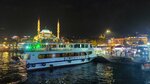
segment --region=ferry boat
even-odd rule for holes
[[[28,70],[33,70],[47,68],[59,67],[60,66],[73,65],[85,63],[89,62],[95,58],[97,56],[94,54],[94,50],[91,44],[87,43],[25,43],[22,48],[23,52],[24,52],[21,56],[21,60],[25,60],[26,64],[27,71]]]

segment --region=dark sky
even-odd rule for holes
[[[84,37],[88,38],[95,37],[99,35],[105,31],[105,29],[110,28],[116,36],[117,35],[124,35],[135,34],[135,32],[142,33],[150,33],[150,0],[1,0],[0,3],[0,27],[1,31],[0,35],[6,36],[15,35],[20,35],[18,36],[26,35],[30,35],[32,36],[36,34],[37,21],[38,15],[41,19],[41,26],[43,29],[46,25],[55,35],[56,31],[56,23],[59,17],[60,20],[61,28],[61,36],[70,37],[74,36],[77,37]]]

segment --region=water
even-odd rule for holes
[[[13,81],[21,80],[21,74],[27,75],[28,79],[23,83],[26,84],[150,84],[150,72],[142,72],[139,66],[128,65],[120,64],[106,64],[90,62],[90,63],[79,65],[66,67],[53,69],[53,70],[48,69],[35,71],[31,71],[26,74],[27,73],[25,72],[20,72],[19,70],[15,70],[12,68],[9,67],[13,64],[9,64],[9,63],[11,60],[11,55],[15,55],[7,52],[3,53],[1,53],[0,56],[1,62],[3,62],[5,63],[1,65],[0,76],[1,77],[0,83],[2,83],[3,84],[12,82]],[[1,79],[6,76],[10,76],[10,78],[8,77],[6,77],[5,79]],[[10,80],[11,78],[11,81]]]
[[[14,56],[21,55],[19,53],[9,52],[0,52],[0,84],[4,84],[13,83],[13,84],[20,83],[20,82],[25,80],[27,78],[27,74],[26,70],[22,67],[22,64],[16,62],[11,59],[13,55]]]

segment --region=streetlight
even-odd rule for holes
[[[111,31],[112,30],[108,29],[105,31],[106,42],[107,40],[107,46],[109,46],[109,40],[111,36],[110,37]],[[112,52],[112,47],[110,45],[110,52]]]
[[[106,31],[106,34],[110,34],[111,32],[108,28]]]
[[[110,29],[108,29],[105,31],[105,35],[106,39],[109,39],[111,33],[112,33]]]

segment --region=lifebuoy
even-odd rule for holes
[[[35,67],[37,65],[33,64],[32,63],[32,67]]]
[[[46,63],[42,63],[42,66],[46,66]]]

